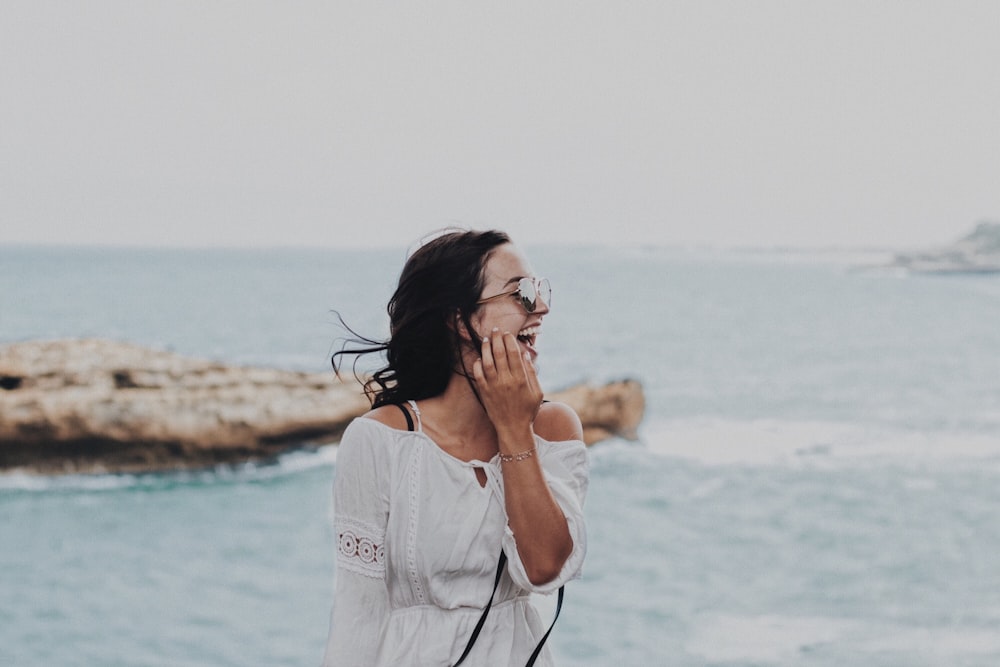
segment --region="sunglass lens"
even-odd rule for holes
[[[541,298],[547,306],[551,306],[551,287],[548,278],[543,278],[538,282],[536,299]]]
[[[519,293],[523,307],[530,313],[536,311],[538,298],[542,299],[546,305],[550,305],[551,289],[548,279],[542,279],[538,281],[526,277],[519,282]]]
[[[529,278],[524,278],[519,281],[519,294],[522,305],[527,312],[534,312],[536,305],[536,299],[537,295],[534,281]]]

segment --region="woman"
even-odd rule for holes
[[[387,343],[335,353],[334,368],[340,355],[385,352],[387,363],[366,386],[374,408],[349,426],[339,445],[334,493],[334,519],[337,542],[336,591],[324,665],[454,665],[463,654],[493,590],[501,548],[506,558],[484,625],[462,665],[525,665],[546,632],[528,594],[553,592],[579,574],[587,545],[581,505],[587,488],[587,462],[580,420],[569,406],[544,401],[535,372],[536,341],[549,306],[548,281],[535,277],[525,258],[502,232],[446,232],[423,245],[408,258],[389,306],[391,335]],[[551,665],[547,649],[543,649],[535,665]]]

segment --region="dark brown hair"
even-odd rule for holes
[[[390,320],[390,335],[387,341],[372,340],[358,335],[344,325],[355,336],[330,358],[334,369],[339,373],[343,357],[384,352],[386,363],[363,384],[374,407],[411,400],[420,400],[442,394],[461,361],[462,346],[480,338],[471,324],[471,316],[477,309],[484,282],[484,267],[496,247],[511,242],[504,232],[494,231],[458,231],[445,233],[423,244],[407,259],[387,308]],[[466,337],[455,329],[463,326]]]

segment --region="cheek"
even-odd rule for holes
[[[481,343],[483,336],[488,336],[494,327],[500,329],[504,329],[503,318],[498,316],[494,313],[480,311],[469,319],[473,328],[472,335],[476,343]]]
[[[524,314],[513,309],[506,310],[492,309],[482,309],[470,318],[476,334],[480,337],[488,335],[494,327],[502,331],[510,331],[515,333],[522,328],[525,320]]]
[[[489,327],[488,331],[495,327],[502,332],[510,332],[516,334],[525,324],[525,317],[520,313],[510,312],[497,315],[485,324]]]
[[[469,318],[473,329],[472,333],[473,337],[481,338],[484,325],[484,318],[481,310]]]

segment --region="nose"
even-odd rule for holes
[[[550,281],[546,278],[537,279],[536,286],[536,313],[539,312],[543,315],[549,312],[552,294]]]
[[[544,315],[548,313],[550,309],[549,305],[545,298],[544,299],[540,293],[536,298],[536,304],[534,314],[539,315]],[[551,295],[550,293],[549,299],[551,299]]]

